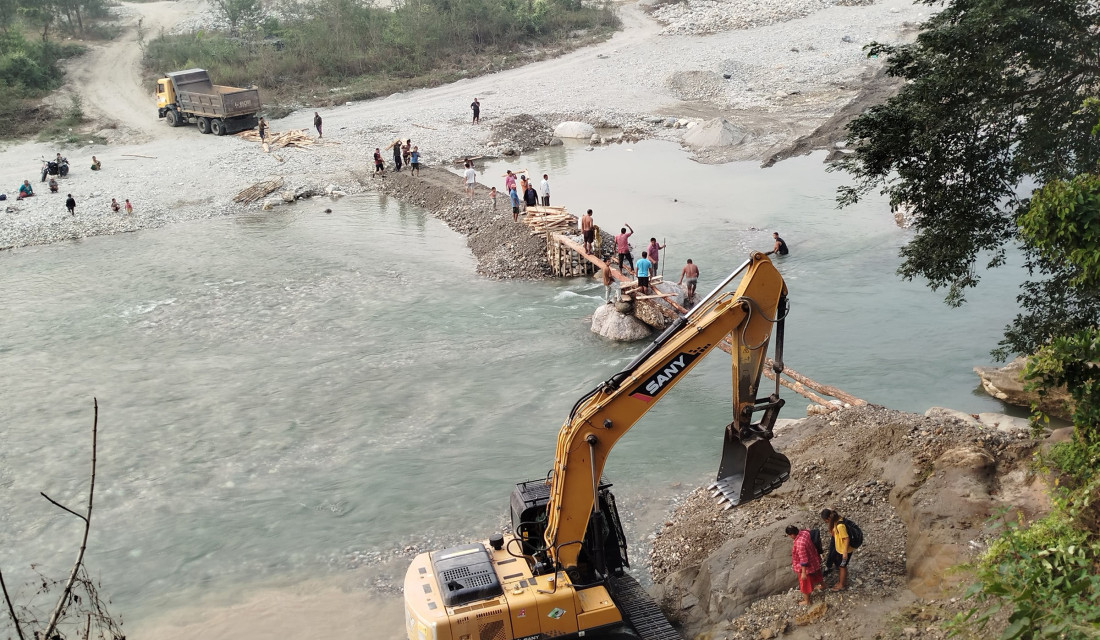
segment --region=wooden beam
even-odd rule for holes
[[[863,406],[869,404],[864,400],[853,396],[837,388],[817,382],[789,368],[785,367],[783,373],[793,380],[802,383],[807,387],[820,393],[834,397],[850,405],[857,406]],[[773,361],[768,357],[765,361],[765,366],[769,368],[773,365]]]

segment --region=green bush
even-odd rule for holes
[[[456,78],[465,70],[482,68],[497,56],[565,40],[573,31],[608,32],[620,24],[607,3],[591,5],[572,0],[407,0],[393,9],[378,8],[355,0],[314,0],[288,5],[283,22],[269,18],[239,38],[217,33],[199,32],[180,35],[161,35],[146,46],[145,64],[156,74],[191,67],[206,68],[217,83],[241,86],[256,84],[269,96],[272,91],[284,94],[313,92],[335,84],[358,83],[354,93],[369,95]]]

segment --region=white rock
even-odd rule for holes
[[[723,118],[715,118],[698,127],[694,127],[683,136],[682,141],[685,145],[698,149],[738,146],[748,139],[748,133]]]
[[[555,127],[553,135],[559,138],[566,138],[581,139],[590,138],[596,133],[595,128],[591,125],[583,122],[573,121],[566,121],[559,124]]]
[[[609,339],[619,341],[637,341],[648,337],[651,333],[651,329],[645,324],[633,316],[623,314],[616,311],[613,304],[605,304],[597,308],[593,315],[591,329],[595,333]]]

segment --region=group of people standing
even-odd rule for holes
[[[408,168],[414,175],[420,176],[420,154],[417,146],[411,144],[411,139],[407,139],[402,143],[399,139],[392,142],[394,172],[400,172],[403,166]],[[376,174],[385,174],[385,162],[380,148],[376,148],[373,155]]]
[[[821,562],[822,547],[817,530],[800,529],[793,525],[786,526],[785,533],[792,541],[792,568],[798,577],[799,587],[802,596],[801,605],[810,605],[812,591],[824,589],[824,573],[834,567],[838,570],[838,578],[831,591],[844,591],[848,585],[848,566],[854,550],[862,544],[862,533],[855,524],[834,510],[824,509],[820,515],[829,530],[831,537],[824,571]],[[817,542],[814,541],[815,534],[818,534]]]
[[[528,207],[535,206],[550,206],[550,187],[548,174],[543,174],[539,189],[536,191],[534,184],[523,174],[516,174],[511,170],[507,170],[505,177],[505,187],[512,205],[513,219],[518,222],[519,213]],[[489,193],[495,210],[497,193],[494,186]]]

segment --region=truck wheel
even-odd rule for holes
[[[197,126],[200,132],[204,134],[208,134],[211,130],[210,125],[210,120],[204,117],[200,117],[197,122]]]
[[[210,122],[210,128],[212,133],[217,136],[224,136],[227,132],[227,128],[224,122],[220,119],[212,119]]]
[[[172,127],[176,127],[179,126],[179,116],[177,112],[173,109],[169,109],[165,114],[165,119],[168,125]]]

